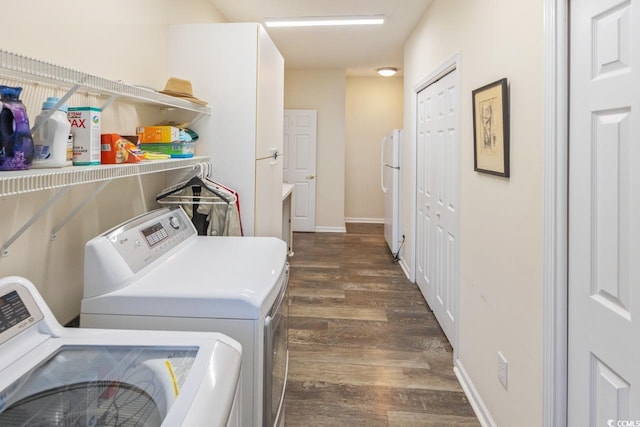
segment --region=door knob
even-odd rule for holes
[[[315,175],[309,175],[305,177],[307,178],[305,179],[307,179],[311,180],[315,178]]]
[[[441,215],[440,212],[437,212],[436,215],[439,219]]]

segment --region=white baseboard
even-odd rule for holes
[[[346,227],[340,227],[320,226],[316,226],[314,230],[315,232],[328,233],[346,233]]]
[[[400,257],[399,261],[399,265],[400,265],[403,271],[408,279],[413,282],[412,276],[409,271],[409,267],[406,261],[403,257]]]
[[[380,224],[384,224],[384,218],[366,218],[350,217],[346,217],[345,220],[346,223],[365,223]]]
[[[478,392],[463,366],[459,358],[456,358],[454,369],[454,372],[464,391],[482,427],[497,427],[497,425],[490,414],[489,411]]]

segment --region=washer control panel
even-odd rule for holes
[[[4,278],[4,283],[0,284],[0,345],[33,325],[44,317],[36,302],[28,290],[19,283],[15,283],[9,280],[12,278]]]
[[[197,231],[182,208],[169,209],[163,208],[138,217],[116,229],[108,232],[104,235],[123,260],[128,264],[132,271],[136,273],[186,241],[197,236]]]

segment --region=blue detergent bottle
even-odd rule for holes
[[[23,87],[13,87],[0,85],[0,101],[2,105],[2,109],[0,112],[0,170],[6,171],[17,170],[25,170],[30,169],[32,163],[34,152],[34,146],[30,130],[29,121],[25,107],[19,97]]]

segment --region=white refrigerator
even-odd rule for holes
[[[384,237],[391,251],[395,258],[399,258],[399,250],[401,245],[400,204],[400,151],[403,131],[400,129],[394,129],[386,134],[381,143],[381,187],[384,194],[385,207],[384,228]]]

